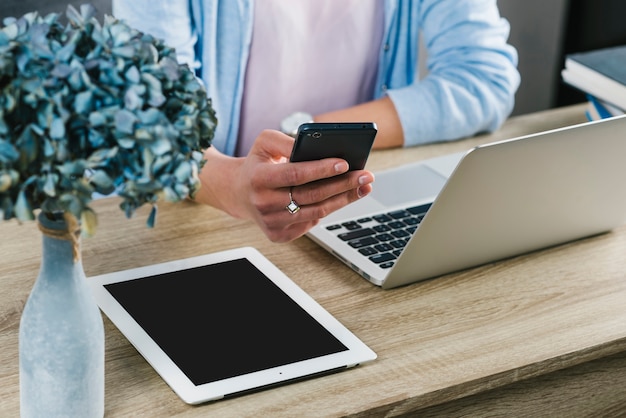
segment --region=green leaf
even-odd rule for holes
[[[122,108],[115,116],[115,127],[118,132],[124,134],[132,134],[134,131],[134,125],[139,119],[131,112]]]
[[[37,142],[34,137],[33,132],[36,128],[36,125],[30,125],[29,127],[23,130],[20,136],[17,140],[16,144],[20,151],[20,155],[22,167],[26,167],[32,162],[36,160],[38,156],[38,151]]]
[[[11,199],[7,196],[3,198],[4,197],[0,196],[0,219],[7,220],[8,220],[14,217],[14,212],[13,203]]]
[[[186,161],[182,161],[175,170],[174,175],[176,178],[178,182],[183,183],[192,176],[192,167],[190,163]]]
[[[92,107],[93,93],[90,89],[77,94],[74,101],[74,109],[76,113],[83,114],[87,114],[91,111]]]
[[[172,150],[172,146],[170,141],[163,137],[159,137],[148,145],[153,154],[158,156],[166,154]]]
[[[61,62],[60,62],[55,66],[51,72],[51,76],[61,79],[66,79],[72,72],[72,68],[60,59]]]
[[[87,163],[83,160],[75,160],[73,161],[66,161],[61,165],[57,167],[57,168],[61,174],[68,178],[81,177],[87,168]]]
[[[11,177],[8,173],[4,172],[0,172],[0,193],[3,193],[7,191],[13,185],[13,181]]]
[[[19,153],[15,146],[7,141],[0,138],[0,162],[5,163],[10,163],[16,161],[19,157]]]
[[[130,82],[135,84],[140,82],[141,78],[140,73],[136,66],[132,64],[125,73],[125,78]]]
[[[64,138],[66,134],[65,125],[63,120],[59,118],[54,118],[50,126],[50,137],[53,139],[60,139]]]
[[[151,209],[150,213],[147,219],[147,226],[151,228],[155,227],[157,211],[157,206],[155,205],[153,205]]]
[[[90,124],[95,128],[103,126],[107,123],[107,119],[105,115],[102,113],[98,111],[94,111],[89,114],[88,119]]]
[[[57,177],[53,174],[51,173],[46,176],[45,185],[44,184],[43,190],[45,194],[51,197],[55,197],[56,195],[56,183]]]
[[[30,203],[26,197],[24,190],[21,190],[18,194],[14,209],[15,211],[15,216],[21,221],[27,221],[34,220],[34,216],[32,207]]]
[[[87,207],[82,211],[81,218],[81,232],[83,236],[90,237],[95,235],[97,229],[98,223],[96,214],[91,208]]]
[[[115,186],[113,181],[110,177],[105,171],[101,170],[95,170],[89,178],[89,182],[94,185],[97,192],[102,194],[107,195],[115,191]]]

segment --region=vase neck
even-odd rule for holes
[[[68,213],[58,214],[52,217],[47,216],[42,213],[38,217],[39,223],[39,227],[43,234],[44,242],[43,255],[45,260],[47,256],[51,256],[45,252],[55,251],[59,252],[64,251],[71,251],[74,262],[80,262],[80,225],[74,216]],[[65,254],[55,253],[54,257],[65,257]]]
[[[44,282],[52,283],[53,282],[64,283],[63,286],[71,285],[70,283],[84,279],[85,275],[80,257],[75,257],[75,246],[71,241],[43,235],[42,246],[42,258],[38,278]]]
[[[75,247],[74,243],[68,240],[48,236],[44,234],[42,238],[42,261],[45,263],[50,261],[67,260],[72,260],[73,264],[80,263],[80,255],[76,259],[75,254]],[[80,253],[80,242],[78,246],[79,255]]]

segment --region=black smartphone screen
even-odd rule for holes
[[[362,169],[364,168],[377,133],[377,128],[374,122],[359,122],[357,123],[305,123],[299,127],[295,142],[290,159],[291,162],[310,161],[333,157],[341,158],[347,161],[351,170]]]

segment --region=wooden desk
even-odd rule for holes
[[[93,275],[247,245],[257,248],[376,352],[379,359],[351,370],[214,403],[191,407],[182,402],[106,318],[106,416],[186,416],[396,416],[421,410],[421,415],[502,413],[519,415],[558,414],[571,416],[603,412],[624,413],[626,405],[626,226],[606,234],[385,292],[365,281],[305,237],[288,244],[272,244],[249,222],[233,219],[213,209],[190,203],[160,205],[156,229],[145,228],[147,208],[127,221],[113,197],[96,202],[100,225],[97,236],[83,240],[83,257],[86,274]],[[39,268],[41,237],[34,224],[1,223],[0,262],[0,416],[17,416],[19,410],[18,357],[18,328],[21,312]],[[373,153],[368,167],[377,169],[468,148],[474,145],[585,121],[582,105],[511,118],[498,133],[451,143]]]

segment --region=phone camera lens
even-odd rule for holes
[[[312,134],[313,138],[319,139],[322,135],[322,133],[318,131],[317,131]]]

